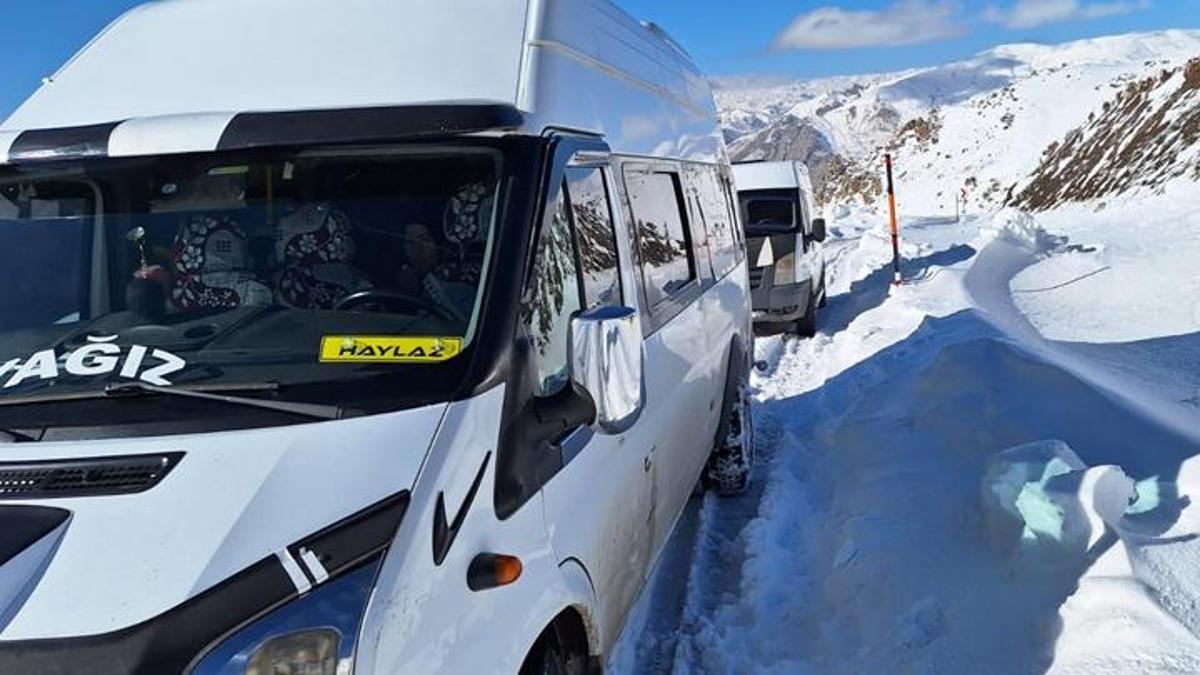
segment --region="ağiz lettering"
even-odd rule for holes
[[[53,349],[39,351],[23,362],[19,359],[12,359],[0,365],[0,378],[9,376],[2,388],[10,389],[32,379],[45,380],[59,378],[63,372],[76,377],[94,377],[119,371],[120,377],[139,380],[157,386],[168,386],[172,384],[167,377],[184,369],[187,365],[185,360],[176,355],[161,349],[153,349],[140,345],[130,345],[127,351],[115,343],[117,336],[101,337],[88,336],[87,343],[60,359]]]

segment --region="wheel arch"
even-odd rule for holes
[[[751,354],[741,334],[734,334],[731,339],[728,351],[728,358],[725,370],[725,381],[723,393],[720,422],[714,440],[714,447],[718,447],[728,433],[729,427],[729,419],[736,397],[736,393],[740,385],[748,381],[751,361]]]

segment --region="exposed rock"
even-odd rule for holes
[[[1156,189],[1173,179],[1187,175],[1200,181],[1200,62],[1198,57],[1180,68],[1128,83],[1114,99],[1104,104],[1103,112],[1047,149],[1031,180],[1015,198],[1014,205],[1034,210],[1047,210],[1068,202],[1083,202],[1124,193],[1137,188]]]

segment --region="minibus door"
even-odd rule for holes
[[[640,297],[646,310],[642,314],[645,339],[646,409],[642,419],[645,426],[653,428],[654,522],[654,551],[661,550],[695,486],[700,470],[713,444],[710,424],[717,416],[711,405],[713,368],[709,360],[709,332],[701,302],[705,277],[712,275],[702,268],[697,256],[684,189],[683,172],[678,163],[641,161],[624,165],[622,180],[628,197],[639,261]]]
[[[604,640],[614,640],[644,582],[651,560],[653,493],[650,451],[654,443],[643,415],[640,422],[622,434],[606,435],[590,427],[580,427],[567,433],[557,444],[564,466],[543,488],[545,518],[552,545],[560,561],[574,559],[584,565],[594,585]],[[552,210],[546,215],[538,245],[539,269],[536,273],[550,276],[551,280],[535,282],[546,300],[537,304],[558,307],[555,311],[534,314],[534,332],[545,330],[547,344],[562,344],[551,371],[565,367],[566,334],[562,329],[573,315],[601,305],[638,306],[637,301],[622,289],[629,284],[620,262],[629,260],[630,251],[623,237],[618,237],[609,195],[611,179],[604,167],[573,159],[581,148],[600,158],[603,148],[564,139],[557,154],[561,163],[554,172],[558,196],[551,198]]]

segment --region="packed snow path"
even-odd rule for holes
[[[1124,280],[1140,278],[1153,289],[1172,254],[1151,246],[1162,230],[1141,233],[1143,246],[1155,255],[1113,259],[1102,230],[1076,228],[1070,236],[1051,234],[1020,213],[973,220],[918,219],[905,223],[905,286],[891,288],[887,246],[879,227],[842,226],[828,245],[831,297],[815,339],[760,338],[755,351],[767,369],[756,374],[759,464],[752,489],[741,498],[693,500],[609,665],[617,673],[1200,673],[1199,520],[1188,494],[1200,495],[1200,468],[1189,459],[1200,453],[1200,316],[1161,316],[1191,310],[1187,299],[1150,297],[1139,306],[1124,290],[1111,344],[1095,338],[1105,322],[1083,320],[1079,269],[1117,268]],[[1091,331],[1087,342],[1048,341],[1045,327],[1076,321]],[[1170,232],[1178,256],[1190,255],[1198,237]],[[1034,312],[1013,288],[1040,289]],[[1130,320],[1149,327],[1143,340],[1128,340]],[[1198,229],[1196,216],[1178,216],[1179,233]],[[1155,332],[1155,325],[1194,326],[1189,334]]]

